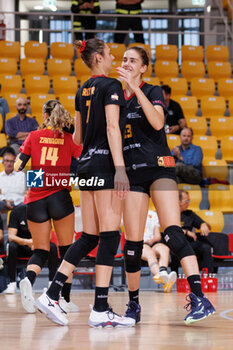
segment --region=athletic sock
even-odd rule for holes
[[[160,272],[165,271],[167,272],[167,267],[163,266],[160,267]]]
[[[95,290],[95,302],[94,307],[95,311],[100,312],[106,311],[107,310],[109,305],[108,304],[107,299],[108,301],[108,291],[109,287],[96,287]]]
[[[187,278],[192,294],[193,292],[196,296],[200,297],[203,297],[203,295],[202,291],[200,275],[192,275]]]
[[[63,285],[61,292],[61,296],[64,297],[65,300],[68,304],[70,301],[70,293],[72,284],[70,283],[64,283],[64,287]]]
[[[129,291],[129,297],[130,301],[135,301],[138,305],[139,303],[139,289],[135,291]]]
[[[59,272],[57,272],[54,278],[52,283],[47,292],[47,295],[52,299],[58,301],[59,299],[59,295],[61,290],[64,285],[64,284],[68,277],[65,275]]]
[[[36,278],[36,273],[34,271],[30,270],[26,272],[26,276],[29,280],[32,286],[33,286],[34,283]]]

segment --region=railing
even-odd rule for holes
[[[221,37],[223,41],[222,45],[228,45],[229,29],[227,22],[227,17],[219,16],[211,16],[197,15],[191,16],[190,14],[186,16],[150,14],[141,14],[140,18],[148,21],[148,29],[141,31],[135,31],[135,33],[143,33],[148,35],[148,43],[153,44],[152,36],[159,33],[166,33],[171,39],[171,35],[178,44],[178,38],[188,34],[199,34],[205,48],[207,46],[209,41],[213,42],[213,37]],[[49,33],[57,33],[66,32],[72,34],[72,41],[74,38],[74,29],[50,29],[49,24],[51,20],[58,20],[73,21],[75,14],[71,13],[55,12],[0,12],[0,15],[4,15],[7,26],[6,29],[6,40],[16,40],[22,43],[30,39],[25,40],[25,36],[29,38],[29,34],[36,33],[40,34],[40,41],[46,41],[49,47]],[[176,22],[178,27],[178,21],[185,19],[198,19],[204,23],[204,20],[209,19],[223,22],[225,29],[221,32],[214,32],[210,30],[189,31],[178,29],[174,31],[169,29],[169,23]],[[128,17],[128,15],[108,14],[103,13],[96,15],[79,15],[80,17],[85,16],[95,16],[97,19],[97,24],[99,20],[104,20],[114,23],[117,17]],[[168,20],[168,29],[160,29],[152,28],[152,22],[157,19],[164,19]],[[130,33],[130,31],[117,31],[114,29],[97,29],[95,30],[82,30],[86,33],[90,32],[99,33]],[[37,20],[41,25],[41,27],[33,28],[29,28],[29,20]],[[136,14],[134,17],[138,17]]]

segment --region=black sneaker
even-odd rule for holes
[[[189,312],[185,318],[184,321],[186,325],[189,325],[204,319],[208,316],[212,315],[216,312],[215,309],[208,299],[205,296],[201,297],[197,297],[194,293],[190,293],[187,297],[186,295],[186,301],[187,299],[188,303],[185,307],[188,312],[189,310]]]
[[[124,316],[126,317],[133,318],[135,320],[135,324],[136,323],[140,322],[141,314],[141,306],[134,301],[129,301],[129,303],[125,306],[129,306],[128,307],[126,311]]]

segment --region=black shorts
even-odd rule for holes
[[[67,216],[74,212],[74,208],[71,196],[68,189],[64,189],[44,198],[27,204],[26,212],[27,214],[27,219],[33,222],[41,223],[47,221],[51,219],[58,220],[62,219]]]
[[[79,182],[78,180],[79,186],[79,190],[82,191],[96,191],[110,189],[114,189],[114,174],[110,174],[108,173],[100,175],[94,174],[96,175],[89,174],[85,174],[81,173],[83,174],[78,174]]]
[[[133,172],[129,175],[130,187],[130,191],[145,193],[149,195],[150,197],[150,190],[154,189],[150,187],[154,182],[155,181],[162,178],[167,179],[171,179],[175,181],[176,182],[175,168],[171,167],[167,168],[163,167],[158,167],[154,168],[147,168],[144,170],[137,171],[133,177]],[[170,189],[177,189],[176,186],[175,186]],[[170,188],[168,187],[164,188],[164,190],[167,190]],[[162,187],[161,189],[162,191],[163,189]]]

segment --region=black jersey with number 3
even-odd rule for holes
[[[158,157],[165,156],[170,156],[171,154],[167,144],[166,135],[163,127],[159,130],[155,130],[148,121],[138,100],[135,94],[128,97],[124,95],[127,103],[127,108],[124,146],[123,148],[125,161],[127,170],[134,170],[151,167],[158,167]],[[149,100],[154,106],[158,105],[163,107],[165,114],[167,111],[162,91],[162,89],[158,86],[154,86],[143,82],[140,87],[143,92]]]
[[[105,105],[120,105],[120,115],[119,124],[123,136],[125,125],[125,108],[126,104],[121,84],[118,80],[104,76],[93,76],[88,80],[87,80],[77,92],[75,102],[75,109],[81,113],[83,146],[83,150],[79,160],[78,173],[97,173],[108,172],[112,173],[114,171],[114,167],[107,137],[107,127],[105,111]]]

